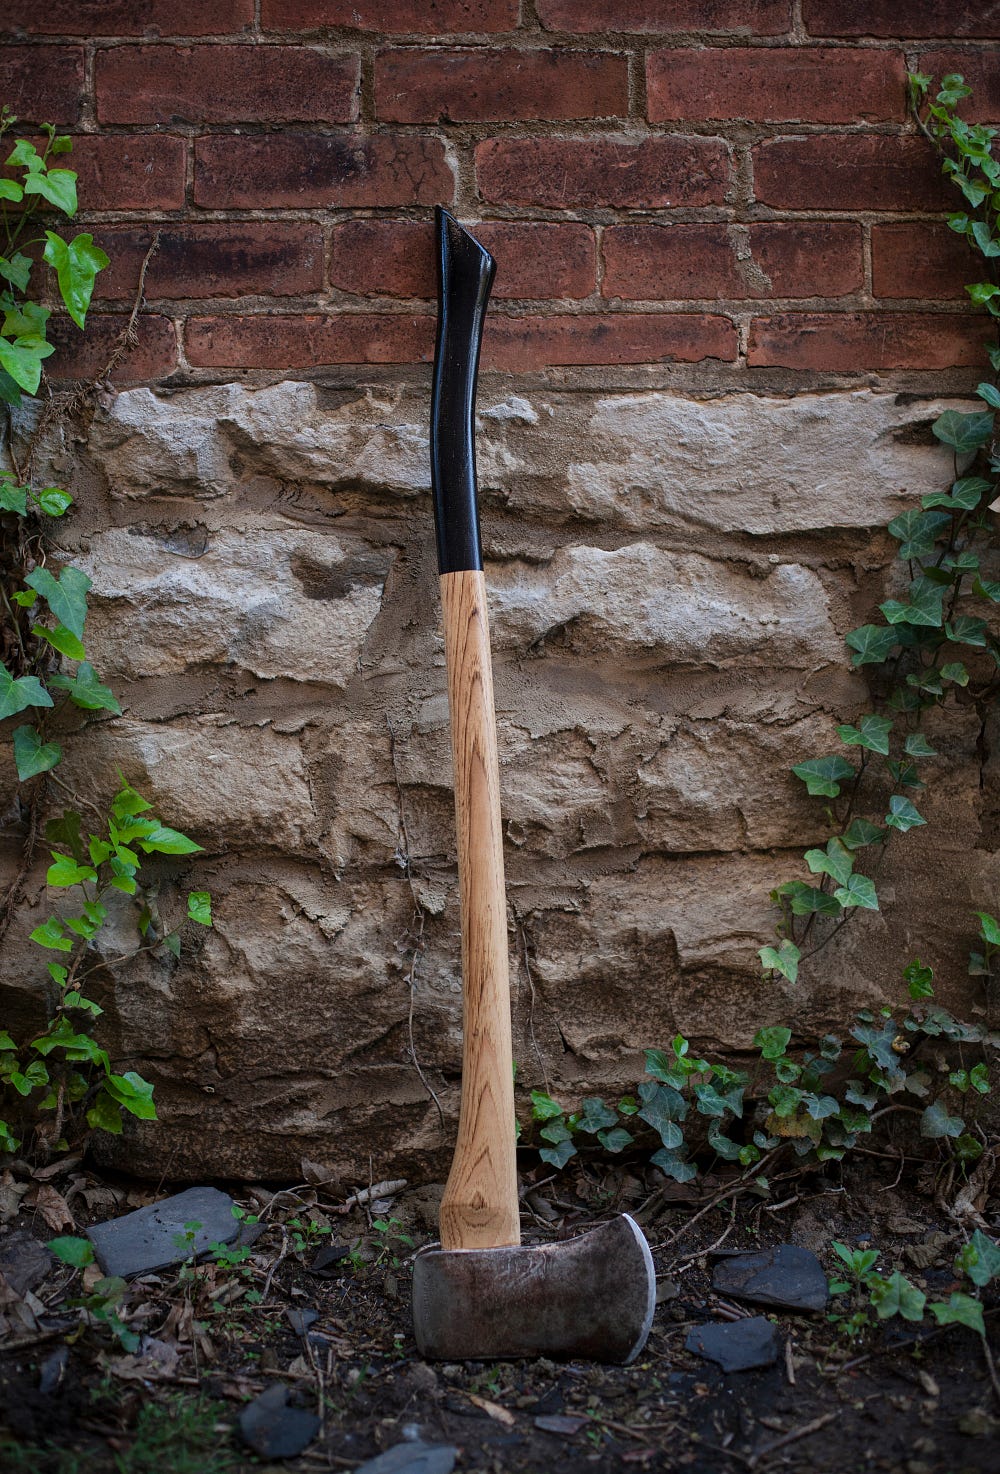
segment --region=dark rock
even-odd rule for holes
[[[64,1377],[69,1360],[69,1347],[65,1344],[60,1346],[44,1359],[39,1370],[39,1390],[44,1395],[50,1395],[58,1389]]]
[[[327,1244],[320,1248],[315,1255],[309,1267],[311,1273],[322,1278],[333,1278],[350,1266],[343,1264],[350,1252],[349,1246],[345,1244]]]
[[[300,1337],[306,1335],[308,1330],[319,1318],[319,1312],[313,1308],[293,1309],[289,1307],[286,1311],[286,1316],[292,1328]]]
[[[56,1262],[54,1257],[46,1247],[25,1230],[16,1229],[0,1241],[0,1271],[11,1290],[20,1297],[37,1286]]]
[[[591,1420],[581,1416],[560,1414],[547,1414],[534,1417],[534,1425],[541,1430],[566,1437],[573,1436]]]
[[[279,1384],[273,1384],[244,1408],[239,1415],[239,1425],[242,1436],[251,1449],[264,1459],[284,1459],[298,1456],[314,1438],[320,1427],[320,1419],[314,1414],[287,1405],[287,1389]]]
[[[113,1220],[94,1226],[86,1230],[105,1275],[127,1278],[164,1268],[204,1253],[216,1242],[231,1243],[241,1237],[241,1225],[233,1215],[234,1201],[229,1195],[210,1187],[195,1187]],[[185,1224],[199,1223],[189,1244]]]
[[[711,1287],[717,1292],[747,1303],[797,1311],[823,1311],[828,1303],[828,1284],[826,1275],[817,1257],[809,1250],[790,1244],[782,1244],[775,1248],[725,1257],[715,1265]]]
[[[354,1474],[451,1474],[459,1451],[451,1445],[429,1444],[419,1441],[408,1441],[399,1444],[359,1466]]]
[[[779,1339],[775,1326],[764,1317],[753,1317],[730,1323],[712,1323],[693,1328],[689,1334],[685,1344],[686,1350],[718,1364],[725,1371],[739,1371],[771,1365],[777,1360],[779,1352]]]

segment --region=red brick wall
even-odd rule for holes
[[[960,286],[975,270],[963,244],[938,222],[949,201],[930,150],[907,119],[904,70],[961,70],[976,88],[979,117],[1000,116],[1000,7],[987,0],[442,0],[6,0],[0,90],[26,122],[52,121],[73,131],[86,223],[114,259],[100,283],[89,344],[52,361],[66,373],[98,367],[132,297],[145,248],[157,228],[162,240],[147,280],[148,313],[127,375],[134,379],[226,377],[236,370],[303,371],[329,364],[425,362],[433,344],[432,205],[441,201],[480,230],[501,263],[483,363],[515,371],[563,365],[717,363],[739,370],[854,371],[962,367],[982,361],[983,322],[965,304]]]

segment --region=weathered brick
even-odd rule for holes
[[[144,294],[148,300],[179,298],[236,297],[252,294],[287,296],[319,290],[323,284],[323,239],[321,227],[308,222],[231,222],[162,225],[159,247],[149,263]],[[157,227],[152,224],[140,226],[95,226],[95,237],[111,258],[111,264],[97,279],[96,295],[110,300],[133,297],[142,261]]]
[[[478,239],[496,257],[498,268],[493,290],[493,298],[583,298],[595,289],[596,255],[593,231],[583,224],[551,222],[484,222],[470,227]],[[437,294],[434,227],[425,223],[385,220],[356,220],[334,227],[331,241],[330,282],[341,290],[367,295],[430,298]]]
[[[434,35],[501,32],[516,29],[518,21],[518,0],[261,0],[261,24],[265,30],[298,32],[335,27],[390,34],[416,33]]]
[[[357,56],[333,56],[314,48],[246,45],[203,45],[190,47],[122,46],[99,51],[95,61],[97,109],[101,123],[170,123],[178,119],[201,124],[240,121],[349,122],[358,115],[359,62]]]
[[[756,200],[777,208],[840,210],[933,210],[954,207],[954,191],[947,188],[932,150],[922,138],[887,135],[840,134],[766,140],[752,150]]]
[[[1000,122],[1000,59],[995,48],[923,51],[919,59],[919,70],[931,76],[937,84],[945,74],[959,73],[973,90],[973,95],[959,104],[958,111],[967,121]]]
[[[90,312],[87,318],[86,333],[81,333],[66,315],[56,314],[49,324],[49,339],[57,345],[57,352],[45,363],[46,372],[53,382],[93,379],[105,369],[120,334],[128,322],[128,315]],[[138,342],[124,357],[112,376],[113,383],[120,385],[149,382],[165,377],[177,366],[176,338],[173,323],[166,317],[156,314],[142,313],[136,322]]]
[[[81,47],[45,46],[7,46],[0,48],[0,98],[18,116],[20,128],[32,123],[74,124],[79,119],[84,83],[84,53]]]
[[[863,282],[860,226],[848,223],[809,223],[762,223],[739,227],[722,224],[640,224],[609,227],[604,233],[603,248],[605,267],[602,291],[605,296],[640,300],[701,298],[834,297],[857,290]]]
[[[1000,12],[994,0],[909,0],[902,4],[897,0],[803,0],[802,15],[807,30],[815,36],[928,37],[1000,37]]]
[[[870,311],[855,313],[788,313],[753,319],[748,356],[749,365],[846,372],[874,369],[937,369],[980,365],[983,361],[984,322],[974,314],[887,312]]]
[[[624,116],[628,110],[627,59],[622,55],[594,52],[551,50],[417,50],[411,48],[379,52],[375,66],[375,101],[379,119],[401,122],[534,119],[551,120]]]
[[[0,16],[0,32],[19,31],[31,34],[101,37],[134,36],[152,34],[163,36],[193,36],[235,34],[251,28],[254,17],[254,0],[147,0],[141,5],[132,0],[89,0],[88,4],[75,0],[50,0],[43,6],[31,0],[5,0],[3,12]]]
[[[790,0],[616,0],[612,6],[605,0],[537,0],[536,9],[543,25],[546,29],[579,33],[606,32],[642,33],[715,32],[737,35],[774,35],[788,32],[791,21]]]
[[[785,47],[675,49],[653,52],[647,59],[648,114],[651,121],[731,119],[841,123],[903,118],[906,100],[903,57],[895,51],[869,49]]]
[[[399,363],[429,361],[433,355],[435,323],[433,315],[415,316],[400,314],[362,315],[235,315],[194,317],[186,322],[185,343],[188,360],[194,366],[233,368],[300,369],[335,363]]]
[[[695,362],[710,358],[731,361],[736,358],[737,340],[735,328],[729,319],[719,315],[662,313],[656,314],[615,313],[518,317],[489,316],[482,345],[485,368],[515,372],[530,371],[550,366],[680,362]]]
[[[80,135],[74,137],[72,153],[66,161],[79,173],[78,193],[83,209],[90,210],[178,209],[184,205],[187,144],[183,139],[163,134],[140,134],[109,133]]]
[[[216,136],[197,140],[194,197],[198,205],[214,208],[387,207],[448,202],[453,198],[454,180],[440,139],[415,135],[334,136],[288,133],[248,137]]]
[[[637,144],[603,137],[574,139],[500,137],[484,141],[476,148],[476,171],[483,198],[500,203],[532,204],[558,209],[598,206],[622,208],[660,208],[722,204],[729,180],[728,150],[722,140],[673,136],[650,137]]]
[[[889,298],[959,298],[968,301],[963,284],[976,279],[983,269],[983,258],[972,250],[964,238],[951,231],[947,226],[923,222],[876,224],[872,229],[872,255],[873,289],[875,296]]]

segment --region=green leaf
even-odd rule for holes
[[[776,899],[783,897],[787,899],[793,915],[808,915],[816,913],[824,915],[838,915],[841,909],[833,896],[817,887],[811,886],[799,881],[784,882],[772,895]]]
[[[188,894],[188,918],[206,927],[212,926],[211,905],[210,892],[193,892]]]
[[[30,608],[37,602],[37,594],[32,590],[22,590],[14,592],[12,596],[13,600],[19,607]]]
[[[24,334],[12,339],[0,335],[0,365],[17,385],[31,395],[36,393],[40,382],[42,361],[55,351],[54,347],[37,334]]]
[[[846,745],[856,745],[886,756],[889,750],[889,737],[893,724],[891,720],[874,714],[869,714],[862,717],[857,727],[847,724],[838,726],[837,731],[840,738]]]
[[[542,1160],[558,1169],[562,1169],[572,1157],[578,1153],[571,1140],[565,1140],[551,1147],[543,1147],[539,1149],[539,1155]]]
[[[891,625],[907,624],[922,627],[940,627],[943,619],[942,611],[944,588],[925,576],[921,576],[911,582],[908,601],[890,600],[880,605],[881,611]],[[897,644],[902,637],[897,634]]]
[[[71,1236],[64,1236],[48,1241],[47,1247],[61,1262],[79,1268],[93,1263],[95,1258],[93,1246],[89,1239]]]
[[[678,1155],[676,1151],[663,1148],[657,1151],[650,1159],[652,1165],[656,1166],[666,1175],[681,1183],[690,1181],[696,1177],[698,1169],[695,1165]]]
[[[759,1030],[754,1037],[753,1046],[760,1051],[762,1058],[769,1061],[777,1060],[784,1055],[792,1036],[791,1029],[781,1026],[769,1026]]]
[[[853,850],[869,845],[883,838],[884,830],[870,821],[858,818],[853,820],[844,834],[841,838],[842,842],[848,849]]]
[[[903,832],[926,823],[910,800],[900,795],[893,795],[889,801],[890,812],[885,816],[885,821],[888,826]]]
[[[792,983],[796,982],[799,962],[801,957],[800,949],[788,939],[783,939],[777,949],[771,946],[765,946],[758,950],[758,955],[765,971],[775,971],[783,975]]]
[[[836,756],[808,760],[793,767],[792,772],[804,782],[810,795],[836,797],[840,792],[839,782],[855,776],[854,766],[838,755]]]
[[[86,652],[82,642],[69,630],[65,626],[59,625],[52,628],[39,624],[32,627],[32,633],[45,641],[62,654],[73,660],[84,660]]]
[[[971,1239],[959,1252],[955,1260],[955,1271],[966,1274],[977,1287],[983,1288],[1000,1274],[1000,1246],[981,1230],[977,1229],[972,1235]]]
[[[965,1124],[962,1118],[949,1116],[944,1105],[936,1101],[924,1109],[921,1118],[920,1132],[923,1136],[933,1139],[960,1136]]]
[[[97,273],[109,265],[109,259],[105,252],[93,244],[93,236],[88,233],[79,234],[68,243],[53,231],[46,231],[47,242],[44,252],[44,260],[56,270],[60,292],[69,314],[78,327],[83,329]]]
[[[916,958],[907,965],[903,972],[903,977],[908,986],[909,997],[915,1000],[933,996],[933,970],[921,964],[920,958]]]
[[[605,1149],[613,1153],[619,1152],[632,1143],[634,1139],[628,1131],[620,1127],[614,1129],[598,1131],[598,1140]]]
[[[558,1118],[563,1115],[562,1107],[547,1094],[536,1090],[531,1090],[532,1116],[535,1121],[544,1121]]]
[[[0,199],[8,200],[14,203],[20,203],[23,198],[23,187],[14,181],[5,179],[0,179]]]
[[[57,579],[48,569],[40,568],[28,575],[25,582],[45,598],[56,619],[81,640],[87,611],[86,595],[91,586],[91,581],[87,575],[71,565],[67,565]]]
[[[0,477],[0,512],[12,512],[21,517],[27,516],[27,489],[18,485],[10,477]]]
[[[989,305],[993,299],[1000,293],[1000,287],[991,283],[980,283],[965,284],[965,289],[973,303],[977,305]],[[963,191],[974,206],[978,206],[985,197],[985,191],[974,185],[970,185],[958,178],[957,182],[963,187]],[[971,191],[975,191],[979,198],[973,198]]]
[[[24,183],[25,194],[39,194],[71,219],[76,214],[78,206],[76,185],[77,177],[76,172],[69,170],[57,168],[31,173]]]
[[[944,507],[965,510],[973,510],[978,506],[983,494],[992,490],[992,483],[980,477],[964,477],[954,481],[949,494],[933,493],[922,497],[922,506],[926,509],[934,507]]]
[[[50,683],[57,688],[66,690],[75,704],[84,709],[91,710],[106,709],[117,715],[121,715],[121,708],[110,688],[101,683],[94,670],[93,666],[86,661],[82,661],[74,678],[64,674],[53,675],[50,679]]]
[[[989,913],[981,912],[975,912],[981,923],[981,934],[984,940],[992,946],[1000,946],[1000,922]]]
[[[932,425],[932,433],[943,443],[953,446],[960,454],[970,452],[984,445],[991,438],[994,417],[992,413],[979,412],[967,413],[950,410],[943,413]],[[1000,288],[990,287],[990,294],[997,292]]]
[[[853,873],[844,885],[834,892],[836,898],[844,908],[857,907],[878,911],[879,907],[875,885],[869,877]]]
[[[147,853],[152,852],[171,854],[187,854],[201,851],[203,847],[191,840],[180,832],[162,825],[158,825],[152,832],[139,840],[140,847]]]
[[[33,930],[30,934],[30,939],[45,948],[68,952],[72,950],[73,944],[71,938],[67,937],[62,923],[56,917],[50,917],[47,921]]]
[[[113,1135],[121,1135],[123,1130],[121,1106],[112,1096],[102,1089],[96,1096],[92,1105],[86,1112],[87,1123],[93,1130],[102,1130]]]
[[[1000,407],[1000,391],[992,384],[988,382],[981,382],[977,387],[976,393],[981,398],[994,410]],[[982,222],[978,222],[979,226],[988,230]],[[973,226],[974,232],[977,227]]]
[[[53,705],[52,699],[37,677],[31,676],[12,677],[5,666],[0,665],[0,720],[16,714],[29,707],[49,707]]]
[[[897,555],[903,559],[918,559],[932,555],[939,535],[952,524],[951,516],[945,511],[923,511],[911,509],[892,519],[888,525],[888,532],[902,544]]]
[[[906,1320],[918,1322],[922,1319],[927,1297],[897,1270],[889,1278],[872,1277],[871,1302],[880,1319],[887,1319],[898,1314]]]
[[[54,862],[47,870],[46,884],[53,887],[68,887],[97,879],[97,872],[91,866],[78,865],[71,857],[52,851]]]
[[[156,1119],[156,1110],[152,1100],[154,1086],[135,1072],[129,1071],[122,1075],[109,1074],[103,1083],[103,1089],[126,1110],[139,1119],[148,1120]]]
[[[985,1337],[985,1326],[982,1303],[977,1299],[961,1292],[952,1292],[948,1302],[932,1302],[929,1306],[939,1325],[960,1324],[967,1326]]]
[[[841,885],[846,884],[852,872],[854,863],[853,855],[839,838],[833,837],[828,842],[825,850],[813,849],[806,852],[804,858],[811,872],[819,874],[828,874]]]
[[[967,644],[974,647],[985,648],[987,641],[988,627],[983,620],[967,616],[960,616],[945,623],[945,631],[948,639],[954,642]]]
[[[13,736],[14,757],[19,779],[23,782],[33,776],[50,770],[60,762],[63,750],[57,742],[44,742],[37,730],[29,725],[24,725],[15,729]]]
[[[849,632],[845,638],[847,646],[857,652],[852,658],[852,666],[857,667],[871,663],[884,663],[899,642],[899,636],[893,628],[868,624]]]
[[[30,257],[18,252],[8,258],[0,257],[0,276],[7,280],[21,292],[27,291],[33,263]]]
[[[688,1112],[688,1102],[671,1086],[643,1082],[639,1089],[643,1104],[637,1115],[660,1134],[663,1144],[668,1147],[676,1146],[683,1137],[676,1123],[684,1119]]]
[[[904,744],[904,750],[907,755],[914,757],[928,757],[935,756],[937,752],[922,732],[917,731],[907,735]]]
[[[581,1103],[581,1113],[577,1129],[596,1135],[600,1131],[613,1127],[617,1122],[617,1116],[615,1112],[607,1107],[606,1103],[599,1097],[584,1097]]]
[[[48,487],[36,493],[32,491],[32,497],[41,510],[47,515],[54,517],[62,516],[73,502],[74,499],[71,494],[60,488],[54,487]]]

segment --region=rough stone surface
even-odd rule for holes
[[[149,954],[101,973],[102,1036],[119,1064],[155,1080],[159,1119],[100,1144],[112,1162],[153,1176],[293,1179],[302,1157],[321,1159],[346,1181],[375,1175],[442,1176],[457,1111],[461,999],[450,745],[429,491],[427,382],[401,371],[398,384],[345,389],[304,382],[125,391],[96,410],[87,443],[47,441],[51,480],[71,484],[79,503],[59,533],[94,582],[88,638],[95,665],[119,693],[126,713],[66,739],[65,779],[87,802],[106,803],[120,770],[204,850],[154,864],[161,916],[183,918],[189,889],[211,890],[215,928],[185,937],[180,961]],[[644,1049],[683,1031],[700,1051],[745,1052],[761,1024],[786,1022],[802,1040],[844,1025],[852,1009],[897,999],[901,956],[930,960],[943,1002],[967,1006],[968,918],[1000,884],[995,733],[983,748],[974,711],[957,710],[927,732],[946,760],[919,804],[933,826],[933,846],[917,831],[889,849],[879,884],[884,908],[843,929],[794,986],[761,980],[756,950],[772,936],[771,888],[804,872],[801,851],[829,834],[823,809],[789,770],[805,757],[839,750],[835,726],[871,708],[865,673],[851,670],[842,638],[889,594],[894,543],[872,529],[950,479],[951,463],[928,429],[945,402],[870,390],[774,395],[525,387],[494,375],[480,385],[478,450],[493,627],[518,1076],[525,1089],[543,1083],[539,1054],[559,1098],[635,1088]],[[67,899],[45,891],[42,855],[5,945],[4,1018],[38,1018],[45,981],[27,934]],[[130,902],[116,898],[106,956],[129,948]],[[411,1044],[445,1111],[445,1131],[412,1063]],[[0,805],[12,807],[12,772],[0,765]],[[0,865],[16,864],[17,825]]]

